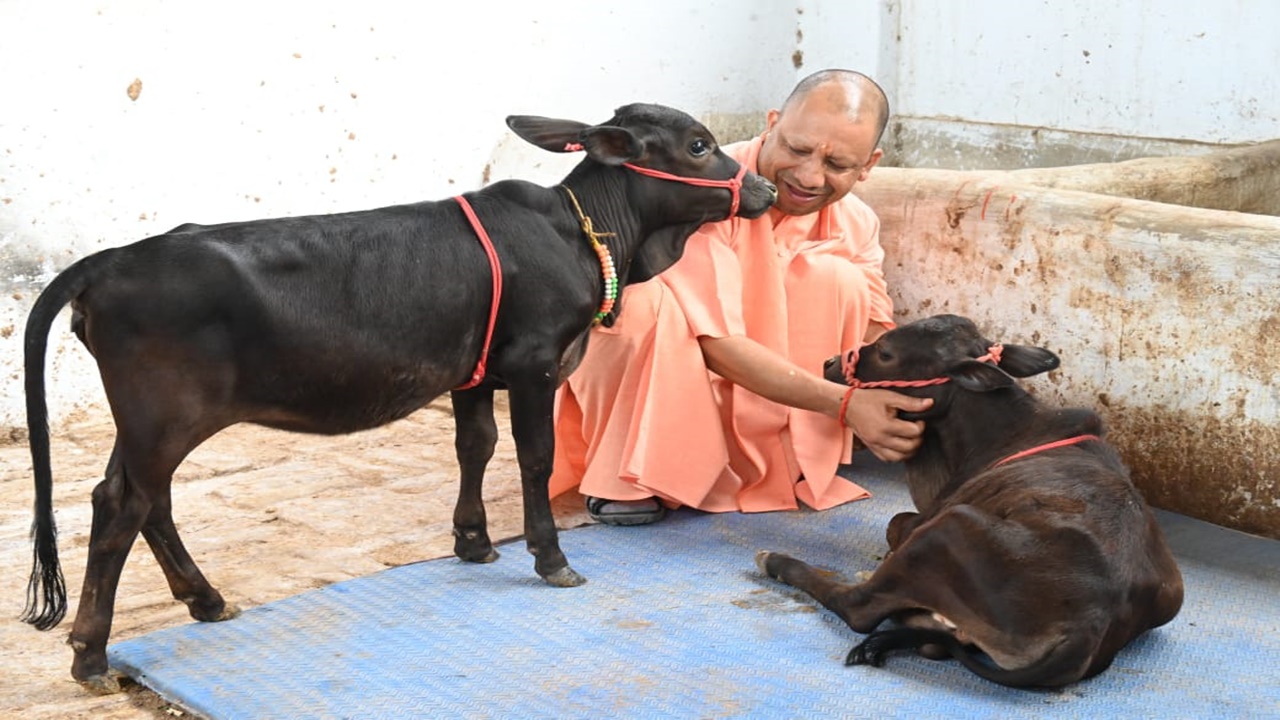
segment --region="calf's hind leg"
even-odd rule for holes
[[[172,519],[172,506],[170,489],[167,484],[152,502],[152,507],[141,531],[166,577],[174,598],[186,604],[193,619],[204,622],[221,621],[236,617],[240,611],[238,607],[226,604],[222,596],[205,578],[185,548]]]
[[[453,517],[455,542],[453,551],[457,557],[465,561],[487,563],[497,560],[500,555],[493,547],[487,531],[487,519],[482,496],[484,473],[496,447],[497,429],[493,412],[493,389],[484,385],[469,390],[452,392],[451,397],[455,418],[455,447],[460,469],[460,482],[458,498]]]
[[[151,501],[131,484],[127,463],[122,458],[121,444],[118,438],[104,478],[94,489],[92,495],[92,519],[85,576],[75,619],[68,641],[73,650],[72,676],[89,690],[101,694],[119,692],[118,681],[108,673],[108,664],[105,650],[112,623],[115,597],[121,572],[130,550],[151,509]]]

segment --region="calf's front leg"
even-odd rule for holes
[[[842,619],[854,630],[861,633],[869,633],[888,615],[880,609],[869,607],[874,594],[866,591],[863,584],[850,584],[834,580],[829,574],[786,554],[759,550],[755,557],[757,567],[771,578],[796,588],[808,594]]]
[[[509,393],[512,430],[521,472],[527,549],[535,558],[535,571],[549,584],[559,587],[572,587],[584,584],[586,579],[571,568],[558,543],[558,534],[551,508],[548,488],[554,453],[554,425],[553,416],[555,387],[552,374],[548,373],[524,383],[510,383]]]

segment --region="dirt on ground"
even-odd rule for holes
[[[173,516],[192,557],[228,601],[246,609],[319,587],[403,564],[452,555],[451,520],[457,485],[452,413],[446,396],[406,419],[379,429],[337,438],[285,433],[248,425],[230,427],[194,451],[174,476]],[[141,719],[191,717],[189,712],[126,680],[124,691],[107,697],[88,694],[68,674],[73,653],[65,643],[77,605],[84,570],[91,518],[90,493],[101,479],[115,435],[108,410],[80,411],[52,437],[55,506],[61,559],[69,593],[68,619],[48,633],[20,622],[31,565],[30,527],[33,490],[29,450],[22,436],[0,443],[0,505],[3,509],[0,551],[4,569],[0,582],[0,644],[10,675],[0,692],[0,717]],[[184,605],[171,597],[162,573],[142,540],[135,544],[123,572],[115,607],[112,642],[191,622]],[[491,536],[496,542],[522,535],[522,505],[514,447],[508,434],[506,397],[499,392],[497,410],[501,441],[486,474],[485,496]],[[579,494],[569,493],[553,502],[558,526],[568,528],[588,523]],[[519,543],[506,549],[507,553],[524,551]]]

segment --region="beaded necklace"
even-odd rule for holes
[[[618,295],[618,282],[616,270],[612,257],[607,247],[599,238],[614,236],[614,233],[594,231],[592,220],[585,215],[571,189],[567,186],[562,185],[573,205],[579,219],[581,228],[588,238],[600,260],[604,289],[604,296],[600,307],[594,316],[593,325],[598,324],[608,315],[615,305]]]

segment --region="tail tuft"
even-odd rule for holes
[[[42,631],[46,631],[58,625],[65,616],[67,608],[65,581],[57,557],[56,538],[51,537],[46,541],[36,541],[33,553],[33,567],[28,584],[26,604],[21,620]],[[37,526],[33,526],[32,536],[40,534],[43,530]]]

